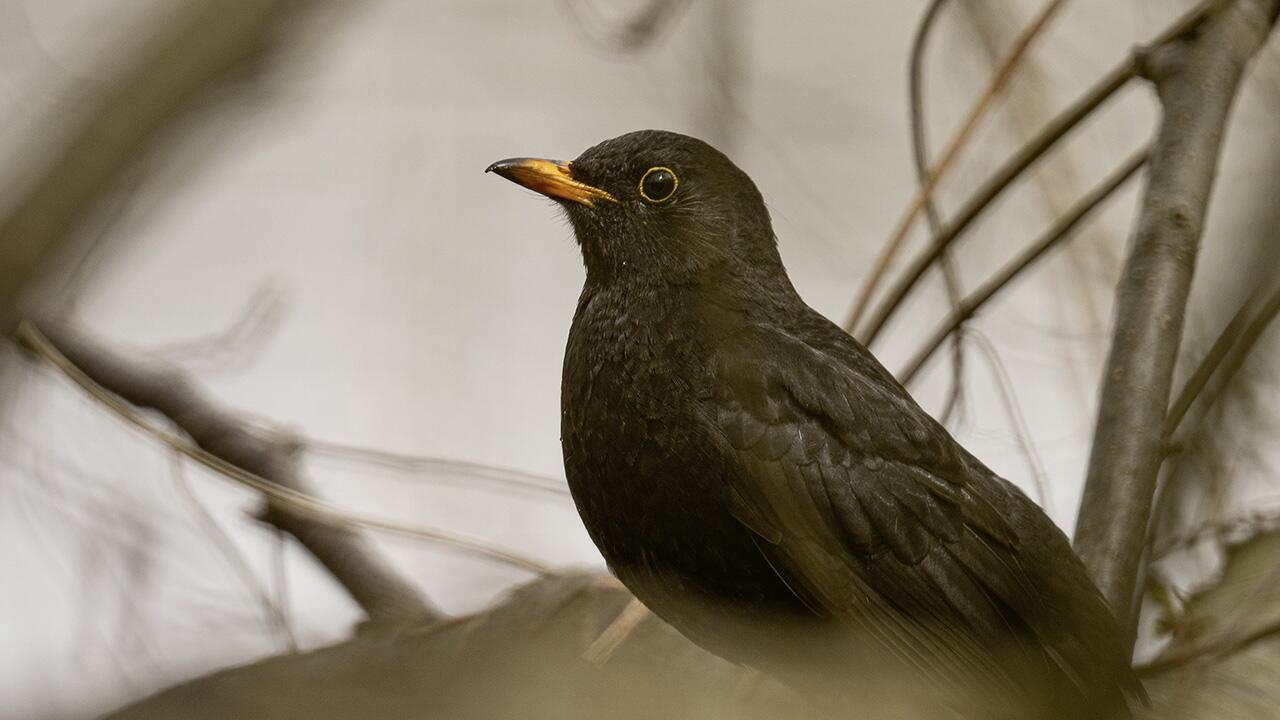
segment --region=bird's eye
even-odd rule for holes
[[[639,193],[647,201],[651,203],[661,203],[672,197],[678,186],[679,182],[674,172],[666,167],[653,167],[646,172],[639,185]]]

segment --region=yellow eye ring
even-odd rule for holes
[[[648,202],[656,204],[664,202],[672,197],[678,188],[679,184],[678,175],[668,167],[659,166],[648,169],[638,184],[638,191],[642,198]]]

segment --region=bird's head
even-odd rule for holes
[[[606,283],[622,277],[666,284],[711,283],[734,271],[775,275],[782,270],[769,218],[761,195],[750,178],[719,151],[697,139],[667,131],[647,130],[629,133],[597,144],[569,162],[517,157],[495,163],[486,169],[556,200],[567,212],[583,254],[589,280]]]

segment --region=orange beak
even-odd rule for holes
[[[485,172],[493,172],[518,184],[554,199],[571,201],[593,208],[598,201],[619,202],[607,191],[575,180],[572,175],[571,163],[537,158],[513,158],[495,162],[487,168]]]

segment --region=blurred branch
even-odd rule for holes
[[[626,19],[612,24],[603,17],[591,0],[563,0],[578,28],[588,40],[608,50],[629,52],[639,50],[652,44],[660,35],[663,29],[671,24],[678,10],[689,4],[690,0],[651,0],[638,12]]]
[[[1228,518],[1215,520],[1201,524],[1190,531],[1169,540],[1151,549],[1151,561],[1154,562],[1174,552],[1188,548],[1204,540],[1215,539],[1221,542],[1263,532],[1274,532],[1280,529],[1280,509],[1270,508]]]
[[[290,513],[335,528],[362,527],[396,535],[432,542],[538,574],[554,574],[554,569],[535,560],[489,544],[477,538],[351,513],[297,489],[273,482],[197,445],[193,446],[181,437],[154,427],[135,411],[63,354],[63,344],[86,341],[63,328],[56,336],[56,344],[29,323],[25,322],[18,327],[18,339],[73,380],[94,397],[140,429],[163,443],[214,471],[263,494],[273,503],[286,507]],[[183,374],[166,366],[155,365],[155,379],[162,380],[160,386],[190,382]],[[105,350],[88,345],[89,352],[110,358]],[[293,453],[301,448],[295,439],[289,437],[288,444]]]
[[[960,209],[940,233],[934,236],[929,247],[908,266],[865,325],[865,329],[858,337],[868,345],[874,342],[890,318],[900,307],[927,271],[983,212],[1028,169],[1138,74],[1138,59],[1133,55],[1110,71],[1073,104],[1052,120],[1039,134],[1020,149],[985,182]],[[1226,0],[1208,0],[1180,18],[1152,41],[1152,45],[1161,45],[1172,41],[1194,30]]]
[[[410,472],[443,471],[461,474],[469,478],[493,483],[505,488],[548,495],[561,499],[569,497],[569,490],[564,480],[508,468],[463,460],[424,456],[409,455],[388,451],[308,438],[300,438],[305,450],[313,454],[378,465]]]
[[[286,293],[277,281],[268,281],[256,287],[239,316],[227,327],[204,336],[174,342],[161,347],[150,348],[151,351],[167,359],[200,362],[204,368],[211,364],[224,365],[245,365],[256,356],[268,339],[275,333],[286,313]]]
[[[963,300],[908,363],[900,378],[904,384],[909,384],[950,335],[961,329],[965,322],[1011,282],[1031,267],[1047,253],[1071,237],[1081,222],[1109,198],[1148,162],[1148,151],[1142,150],[1133,156],[1089,194],[1083,198],[1051,227],[1043,236],[1006,265],[991,278]]]
[[[1099,414],[1076,534],[1076,547],[1123,624],[1133,611],[1135,586],[1159,468],[1165,451],[1164,425],[1193,269],[1225,128],[1245,65],[1266,39],[1280,9],[1280,0],[1237,0],[1223,6],[1193,35],[1149,49],[1141,54],[1139,64],[1155,85],[1164,109],[1132,247],[1117,295],[1113,341],[1104,377]]]
[[[1188,452],[1206,452],[1204,441],[1220,431],[1212,413],[1220,399],[1232,386],[1237,374],[1263,334],[1280,312],[1280,285],[1275,285],[1268,296],[1261,285],[1254,289],[1223,328],[1181,389],[1171,406],[1164,425],[1167,456],[1146,541],[1151,562],[1208,538],[1254,532],[1275,527],[1278,515],[1275,510],[1252,512],[1240,517],[1201,523],[1189,531],[1181,529],[1174,510],[1183,504],[1173,499],[1189,489],[1202,490],[1213,486],[1215,500],[1219,502],[1225,497],[1225,484],[1212,482],[1217,474],[1203,470],[1188,472]],[[1200,409],[1192,428],[1179,432],[1191,408],[1198,404]]]
[[[296,445],[281,435],[267,438],[253,432],[231,412],[218,406],[176,368],[158,363],[137,362],[110,351],[65,328],[49,324],[43,333],[25,321],[19,328],[19,339],[30,349],[52,361],[87,388],[99,399],[107,399],[107,391],[132,405],[159,411],[190,436],[200,450],[217,459],[220,466],[233,467],[240,473],[253,475],[261,485],[309,497],[309,485],[298,468]],[[325,566],[373,620],[409,619],[437,613],[380,555],[351,529],[320,523],[295,510],[294,505],[269,494],[264,520],[291,534]],[[117,400],[110,405],[136,423],[146,424],[146,420],[132,415]],[[178,440],[174,449],[190,457],[189,446]]]
[[[51,256],[67,239],[73,227],[102,198],[125,169],[157,141],[157,137],[230,72],[242,70],[271,49],[276,33],[302,9],[320,5],[296,0],[192,0],[153,14],[155,23],[129,33],[128,47],[113,51],[129,59],[119,63],[120,73],[91,84],[76,85],[76,112],[60,114],[60,119],[75,118],[80,124],[62,129],[43,127],[41,131],[59,142],[33,171],[34,177],[0,219],[0,333],[9,334],[18,318],[17,303],[24,289],[38,273],[43,260]]]
[[[972,339],[985,356],[994,381],[1014,435],[1028,464],[1028,469],[1036,491],[1039,497],[1035,498],[1047,514],[1053,515],[1053,503],[1051,490],[1048,485],[1048,475],[1032,440],[1030,429],[1024,417],[1016,395],[1015,387],[997,350],[991,341],[972,327],[963,327],[958,332],[972,335]]]
[[[260,582],[238,547],[197,496],[186,475],[182,455],[171,453],[171,464],[175,481],[191,508],[196,519],[216,549],[245,588],[261,605],[266,623],[283,641],[289,652],[296,652],[298,648],[297,640],[283,611]]]
[[[65,328],[52,326],[47,336],[27,322],[18,329],[19,340],[121,416],[185,456],[265,495],[269,499],[264,520],[295,536],[340,582],[373,619],[435,612],[352,528],[359,526],[440,543],[538,573],[551,572],[542,564],[472,538],[348,513],[313,497],[297,465],[298,443],[287,437],[262,438],[239,418],[210,399],[184,374],[168,365],[126,359]],[[130,406],[153,408],[168,417],[194,440],[196,447],[182,438],[154,427]]]
[[[1037,15],[1015,41],[1013,46],[969,111],[958,132],[954,135],[912,200],[874,265],[844,325],[846,331],[853,333],[869,306],[870,301],[896,255],[904,244],[916,218],[932,196],[941,179],[954,163],[961,149],[967,144],[991,105],[1004,89],[1032,42],[1046,26],[1055,13],[1065,4],[1065,0],[1048,0]]]
[[[1233,378],[1256,343],[1280,311],[1280,285],[1264,298],[1257,290],[1245,301],[1220,334],[1177,396],[1166,417],[1164,429],[1166,437],[1171,438],[1193,403],[1201,396],[1213,379],[1218,388],[1224,387]],[[1212,405],[1218,393],[1212,393],[1207,400],[1206,408]],[[1222,372],[1214,377],[1221,366]]]
[[[1206,720],[1224,718],[1274,718],[1280,697],[1280,687],[1275,682],[1277,663],[1280,658],[1280,600],[1276,561],[1280,547],[1280,534],[1270,530],[1237,541],[1225,548],[1221,575],[1193,594],[1172,624],[1170,642],[1155,659],[1137,668],[1155,701],[1155,711],[1144,716],[1164,720]]]
[[[1151,676],[1171,671],[1196,661],[1222,658],[1241,651],[1260,641],[1280,634],[1280,620],[1241,634],[1201,642],[1192,647],[1183,649],[1177,652],[1161,656],[1147,663],[1135,666],[1134,670],[1140,676]]]
[[[1137,667],[1153,700],[1153,710],[1138,717],[1154,720],[1219,720],[1227,718],[1274,718],[1280,703],[1280,685],[1275,682],[1280,660],[1280,586],[1277,560],[1280,556],[1280,534],[1272,530],[1239,538],[1224,548],[1221,574],[1184,601],[1170,626],[1169,642],[1153,660]]]
[[[946,0],[931,0],[919,24],[911,46],[909,65],[909,105],[913,155],[918,181],[922,187],[928,176],[927,123],[925,117],[925,99],[923,85],[923,61],[929,38]],[[941,414],[941,422],[946,425],[952,416],[963,404],[964,348],[964,333],[953,335],[952,350],[952,376],[947,398]],[[953,258],[945,251],[940,258],[948,299],[954,310],[962,301],[963,292]],[[932,236],[938,235],[942,228],[942,221],[934,198],[930,196],[925,200],[924,211]]]

